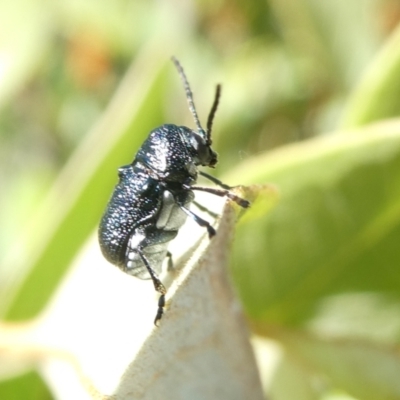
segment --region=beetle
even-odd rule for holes
[[[245,208],[249,207],[250,203],[230,192],[232,188],[207,173],[198,170],[199,166],[215,167],[217,163],[217,155],[211,148],[212,143],[211,134],[214,117],[219,103],[221,92],[221,85],[217,84],[213,104],[208,117],[206,131],[202,127],[198,117],[189,83],[182,67],[176,58],[172,57],[185,89],[189,109],[194,119],[197,130],[171,124],[166,124],[153,130],[140,148],[131,164],[119,168],[118,173],[119,179],[101,220],[98,233],[101,250],[107,260],[129,274],[142,279],[151,279],[156,291],[160,294],[157,313],[154,322],[156,326],[164,313],[166,289],[157,275],[161,272],[163,261],[168,257],[171,262],[171,255],[168,251],[168,244],[176,235],[188,216],[207,230],[210,239],[217,233],[210,223],[191,211],[189,207],[194,201],[194,191],[203,191],[228,198]],[[221,187],[214,188],[195,186],[199,174]]]

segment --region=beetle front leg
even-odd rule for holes
[[[232,193],[228,190],[222,189],[218,189],[205,187],[191,186],[190,189],[193,190],[202,191],[206,192],[222,197],[226,197],[235,202],[240,206],[244,208],[248,208],[250,206],[250,202]]]

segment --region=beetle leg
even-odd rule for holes
[[[232,187],[225,184],[221,181],[213,176],[206,173],[202,171],[199,171],[199,174],[208,179],[217,185],[227,190],[233,189],[232,188]]]
[[[159,299],[158,304],[158,308],[156,316],[154,320],[154,326],[155,324],[158,328],[158,322],[162,317],[164,312],[165,302],[165,294],[162,294]]]
[[[218,218],[220,216],[216,213],[215,213],[204,206],[195,201],[193,201],[193,203],[199,210],[207,213],[214,218]]]
[[[149,273],[154,285],[156,291],[161,293],[158,303],[158,308],[154,323],[157,326],[158,321],[161,319],[164,312],[165,300],[166,289],[151,266],[147,259],[143,253],[141,248],[137,248],[137,252],[145,265]]]
[[[190,217],[199,225],[206,228],[210,239],[211,238],[216,235],[216,233],[215,229],[211,226],[209,222],[201,218],[190,210],[181,204],[177,203],[183,211]]]
[[[173,263],[172,256],[171,252],[167,251],[166,257],[168,257],[168,268],[167,266],[168,271],[174,270],[173,269]]]
[[[240,206],[244,208],[248,208],[250,206],[250,202],[247,200],[243,199],[240,197],[235,195],[228,190],[211,188],[205,187],[192,186],[190,190],[195,190],[207,192],[221,197],[227,197],[231,200],[235,202]]]

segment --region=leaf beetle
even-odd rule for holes
[[[197,130],[171,124],[166,124],[153,130],[142,145],[131,164],[119,168],[118,172],[119,180],[110,199],[100,223],[98,233],[101,250],[107,260],[129,274],[142,279],[152,279],[156,291],[160,293],[158,308],[154,322],[156,326],[164,312],[166,289],[158,276],[166,257],[172,258],[167,248],[169,243],[176,235],[188,216],[201,226],[206,228],[210,239],[216,233],[211,224],[190,210],[190,204],[194,202],[194,191],[202,191],[229,198],[244,208],[249,207],[250,203],[230,192],[231,187],[198,169],[199,165],[214,168],[217,163],[217,155],[211,148],[212,141],[211,137],[212,125],[221,94],[221,85],[217,85],[213,104],[208,117],[206,131],[202,128],[195,107],[192,93],[184,71],[177,59],[173,57],[172,60],[176,67],[183,83],[190,111],[193,116]],[[221,187],[214,188],[195,186],[199,174]]]

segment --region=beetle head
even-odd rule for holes
[[[197,131],[191,130],[189,135],[186,138],[186,142],[194,151],[194,157],[197,165],[201,165],[205,166],[214,167],[217,162],[217,154],[211,149],[212,140],[211,138],[212,126],[216,111],[217,110],[221,93],[221,85],[217,85],[213,104],[208,117],[207,124],[207,130],[204,130],[201,125],[195,107],[192,93],[185,74],[182,67],[176,58],[172,56],[172,61],[173,61],[183,82],[189,107],[195,121],[197,127]]]

